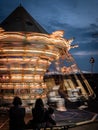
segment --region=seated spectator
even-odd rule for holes
[[[32,109],[32,120],[29,121],[26,126],[27,129],[32,129],[33,127],[33,130],[40,130],[40,128],[42,128],[45,127],[43,128],[50,126],[57,124],[56,123],[53,117],[54,115],[54,109],[49,107],[49,109],[46,109],[44,106],[43,100],[40,98],[38,98],[35,103],[35,107],[33,108]]]
[[[35,107],[33,108],[32,109],[32,120],[31,120],[27,123],[26,128],[33,128],[33,130],[37,130],[35,129],[39,130],[41,127],[45,127],[45,119],[46,107],[45,109],[44,104],[41,98],[38,98],[35,103]]]
[[[24,119],[25,115],[25,108],[24,108],[20,105],[22,105],[22,102],[20,98],[16,96],[13,101],[13,106],[10,108],[9,113],[9,130],[24,130],[25,128],[25,123]]]

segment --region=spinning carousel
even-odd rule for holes
[[[56,85],[53,79],[49,80],[49,79],[44,82],[43,78],[50,65],[52,61],[55,61],[55,66],[56,64],[57,71],[65,75],[69,75],[70,73],[74,73],[79,72],[77,65],[73,62],[74,60],[70,53],[69,52],[70,49],[76,47],[76,45],[71,45],[73,39],[67,39],[63,38],[64,32],[63,30],[54,32],[51,34],[46,34],[30,32],[26,33],[18,32],[7,32],[0,28],[0,96],[4,101],[8,102],[12,101],[13,97],[17,95],[20,96],[25,103],[33,102],[36,98],[40,97],[44,99],[44,101],[47,97],[47,93],[51,90],[56,91],[54,90],[57,90],[52,88]],[[77,86],[75,85],[74,84],[70,78],[66,79],[64,79],[64,82],[63,89],[66,89],[68,93],[68,98],[71,98],[72,94],[71,92],[74,91],[77,93],[76,91],[77,89],[81,90],[81,95],[83,95],[87,97],[91,95],[91,97],[94,93],[87,81],[82,75],[83,80],[86,85],[86,89],[85,89],[76,75],[74,75],[76,79],[77,83]],[[64,66],[62,67],[59,66],[59,61],[60,57],[62,60],[66,60],[66,61],[71,63],[69,67]],[[54,93],[54,97],[56,96]]]

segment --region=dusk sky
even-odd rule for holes
[[[89,72],[91,71],[91,65],[89,61],[92,56],[95,60],[93,71],[94,72],[98,73],[98,0],[0,0],[0,22],[1,22],[14,10],[21,4],[27,11],[48,33],[52,33],[54,31],[59,30],[63,30],[66,32],[65,33],[64,37],[68,39],[69,39],[73,37],[76,39],[73,41],[73,45],[77,43],[79,46],[78,48],[71,49],[70,52],[72,54],[76,61],[79,67],[82,71]]]

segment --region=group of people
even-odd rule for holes
[[[40,98],[36,99],[35,105],[36,106],[32,108],[32,119],[27,122],[27,123],[26,125],[24,118],[25,120],[26,111],[25,113],[25,109],[26,108],[22,107],[22,101],[20,97],[16,96],[13,101],[13,106],[10,108],[9,113],[9,130],[23,130],[27,129],[40,130],[40,128],[45,127],[51,127],[52,125],[56,125],[55,117],[54,113],[54,109],[51,107],[46,108],[44,107],[44,103],[42,99]]]

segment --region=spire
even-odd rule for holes
[[[22,7],[21,3],[20,2],[20,7]]]
[[[20,5],[6,18],[0,25],[5,31],[13,31],[18,32],[16,31],[25,32],[36,32],[43,33],[47,33],[41,25],[29,14],[21,4],[20,2]]]

